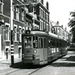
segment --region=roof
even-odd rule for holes
[[[59,40],[66,41],[60,38],[58,38],[58,36],[50,32],[49,33],[49,34],[45,32],[41,31],[31,31],[30,34],[22,34],[25,35],[33,35],[37,36],[36,35],[41,36],[45,37],[43,36],[53,38]]]

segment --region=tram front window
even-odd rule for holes
[[[24,40],[25,44],[25,48],[32,48],[31,39],[33,37],[29,36],[26,36]]]
[[[37,36],[33,36],[33,48],[38,48],[38,37]]]

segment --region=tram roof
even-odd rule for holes
[[[38,35],[38,36],[46,36],[46,37],[50,37],[55,39],[62,40],[63,41],[63,39],[58,37],[56,34],[49,32],[49,34],[46,33],[46,32],[43,32],[43,31],[31,31],[30,34],[24,34],[24,35]],[[65,40],[64,41],[65,41]]]

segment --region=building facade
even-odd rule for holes
[[[46,8],[44,5],[44,1],[42,0],[28,0],[30,1],[27,0],[28,3],[29,1],[29,6],[28,7],[30,10],[29,14],[34,15],[33,18],[33,29],[31,30],[37,30],[37,29],[41,31],[48,32],[49,30],[49,13],[50,15],[49,10],[49,4],[50,3],[46,2]]]
[[[57,37],[65,40],[66,41],[70,40],[69,39],[69,33],[66,28],[67,27],[63,28],[63,25],[59,25],[59,24],[58,20],[56,23],[52,21],[51,24],[51,31],[50,32],[55,34],[56,36],[57,34]]]
[[[22,39],[21,37],[23,32],[24,34],[26,30],[28,30],[32,31],[37,30],[42,31],[48,33],[50,32],[63,39],[66,40],[68,39],[68,33],[65,28],[64,30],[62,26],[59,26],[59,23],[57,23],[54,25],[50,25],[49,14],[50,16],[49,9],[49,4],[50,3],[46,2],[46,8],[44,5],[44,1],[42,0],[13,0],[12,4],[13,4],[12,14],[13,16],[13,34],[12,39],[13,37],[14,51],[14,57],[21,57],[22,47]],[[10,59],[11,53],[11,28],[10,21],[11,17],[10,12],[11,14],[10,9],[10,1],[12,0],[5,1],[7,0],[0,0],[0,58],[3,58]]]
[[[14,55],[17,55],[13,57],[17,57],[16,56],[20,57],[21,55],[22,49],[21,51],[22,47],[21,45],[22,43],[22,39],[21,37],[23,32],[24,34],[26,30],[32,30],[30,31],[34,30],[38,30],[48,32],[49,30],[49,26],[48,28],[49,24],[49,12],[48,1],[46,4],[46,8],[44,5],[43,0],[13,0],[12,4],[13,4],[12,10],[13,14],[12,12],[13,18],[13,36],[12,36],[14,44]],[[12,0],[5,1],[7,0],[0,0],[0,58],[3,58],[10,59],[11,51],[11,28],[10,21],[11,17],[10,12],[11,14],[10,9],[11,9],[10,6],[10,1]]]
[[[10,1],[12,0],[5,1],[7,0],[0,0],[0,12],[1,10],[0,15],[1,18],[0,19],[1,20],[0,23],[2,23],[0,27],[0,32],[1,32],[0,36],[1,34],[0,41],[1,39],[0,43],[1,42],[0,46],[1,44],[0,48],[1,47],[0,51],[1,55],[0,58],[4,58],[9,59],[10,57],[11,52],[10,54],[11,40],[11,33],[10,35],[11,31],[10,20],[11,19],[10,14]],[[27,28],[28,25],[26,25],[26,14],[25,7],[23,6],[18,6],[20,5],[24,5],[24,4],[23,0],[18,0],[20,1],[14,0],[13,1],[13,10],[12,8],[13,12],[13,15],[12,13],[13,17],[13,34],[12,38],[13,36],[14,46],[14,54],[16,54],[20,52],[19,49],[21,49],[21,45],[22,41],[21,37],[22,33],[24,33],[26,28]]]

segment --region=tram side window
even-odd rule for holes
[[[48,41],[45,37],[44,39],[44,48],[47,48],[48,46]]]
[[[57,42],[57,48],[58,46],[58,40]]]
[[[61,42],[60,44],[60,49],[61,47]]]
[[[61,44],[58,40],[57,42],[57,47],[60,48],[61,46]]]
[[[24,40],[25,46],[25,48],[32,48],[31,39],[31,37],[30,36],[26,36]]]
[[[54,48],[55,46],[55,40],[51,40],[50,45],[51,48]]]
[[[37,36],[33,36],[33,48],[38,48],[38,37]]]
[[[52,41],[51,40],[47,41],[49,42],[48,45],[51,49],[52,47]]]
[[[39,48],[43,48],[43,38],[39,38]]]

